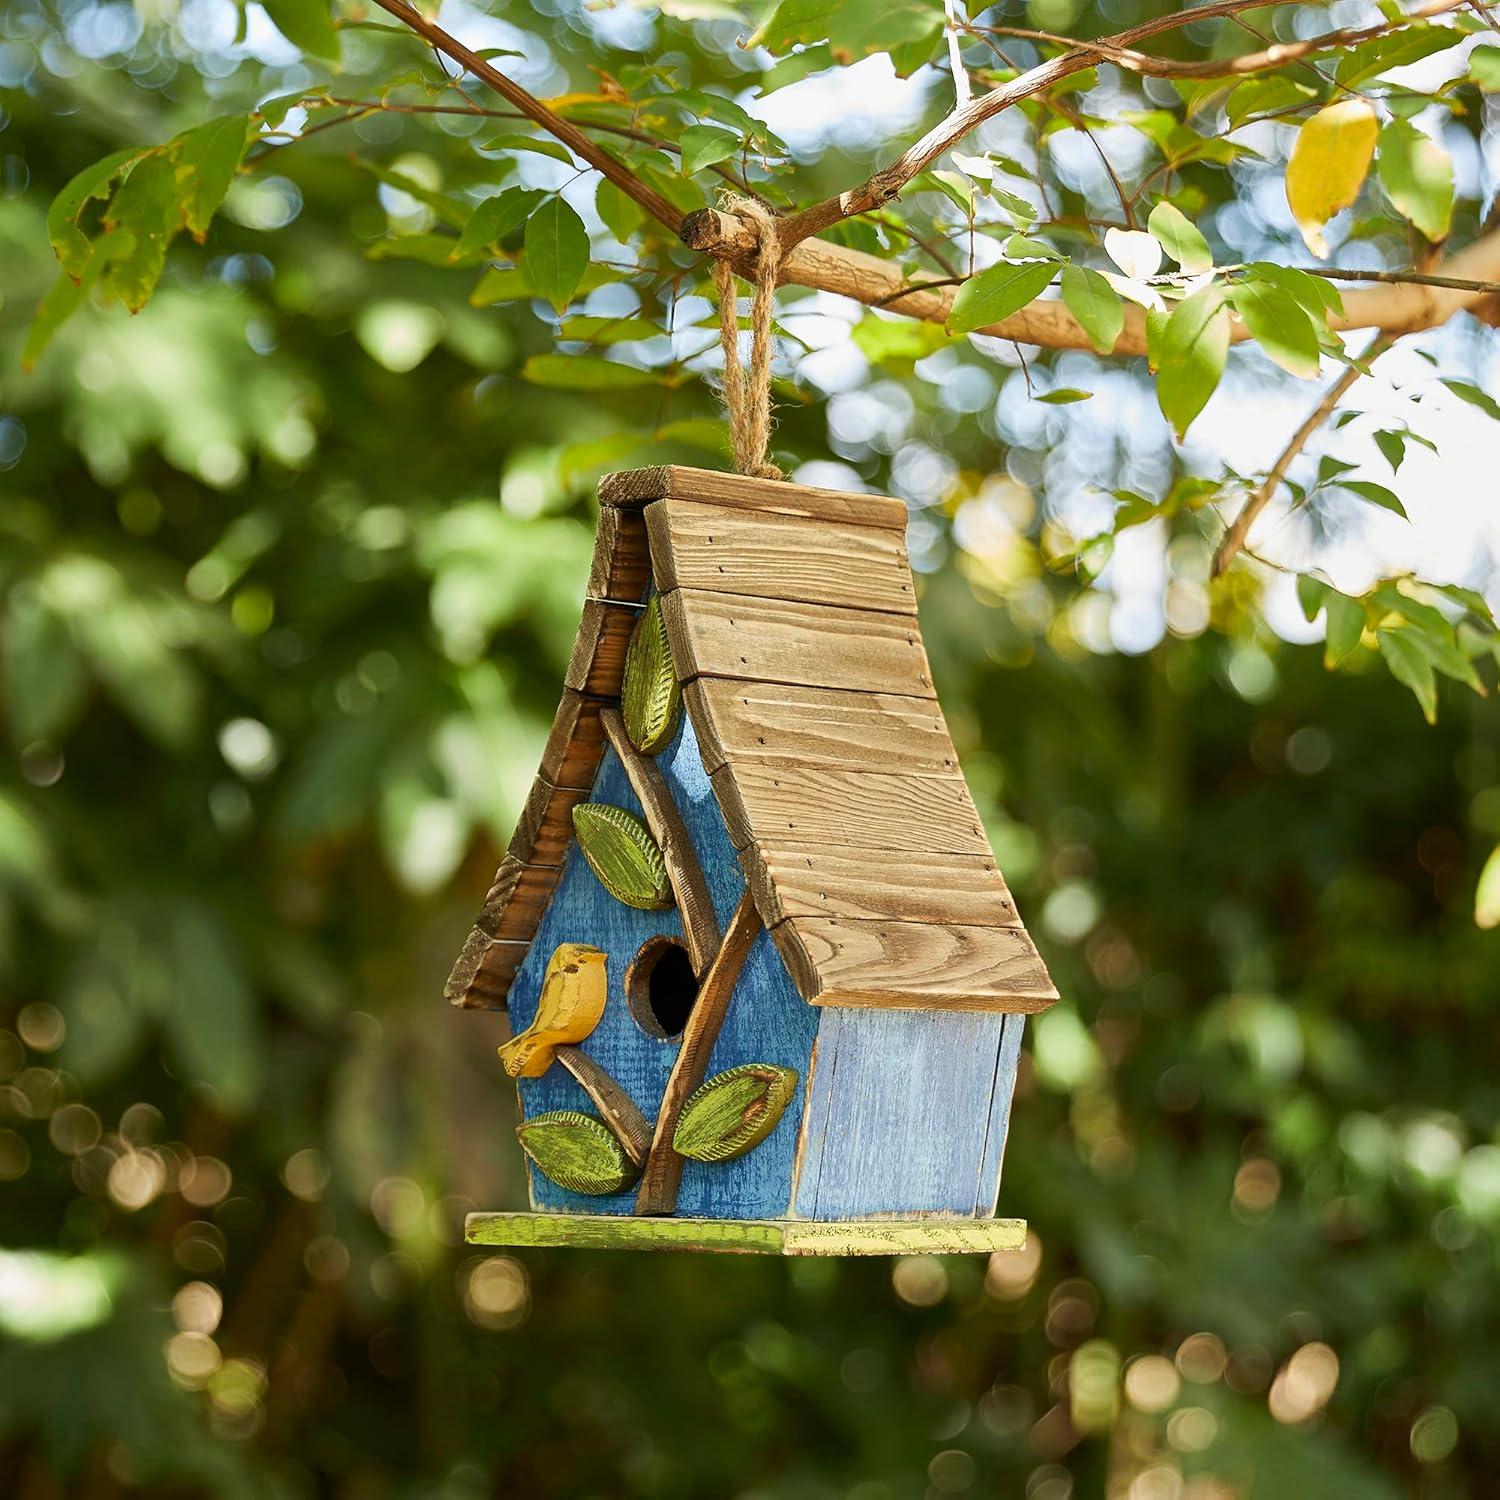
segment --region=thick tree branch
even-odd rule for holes
[[[952,305],[954,289],[934,283],[931,287],[909,288],[898,267],[877,256],[812,238],[797,245],[782,262],[781,282],[827,291],[927,321],[945,323]],[[1341,332],[1374,327],[1394,332],[1409,332],[1437,325],[1492,295],[1481,286],[1462,289],[1404,281],[1344,295],[1344,314],[1330,319],[1330,326]],[[1041,300],[998,322],[974,331],[980,334],[1058,349],[1092,349],[1089,337],[1060,300]],[[754,253],[739,219],[716,210],[702,210],[686,217],[682,229],[683,242],[702,253],[739,260]],[[1498,229],[1441,263],[1437,269],[1445,279],[1484,284],[1500,281],[1500,233]],[[1145,311],[1127,303],[1125,324],[1112,352],[1116,357],[1146,353]],[[1236,320],[1230,336],[1237,342],[1252,338],[1246,325]]]
[[[1217,577],[1225,572],[1237,554],[1243,549],[1254,523],[1274,497],[1293,462],[1336,409],[1344,396],[1366,370],[1351,365],[1341,375],[1293,435],[1263,481],[1239,512],[1220,543],[1212,562],[1212,576]],[[1394,337],[1382,336],[1375,341],[1361,358],[1365,369],[1394,343]]]

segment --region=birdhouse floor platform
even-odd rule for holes
[[[1021,1249],[1027,1237],[1025,1220],[942,1217],[861,1219],[832,1222],[649,1217],[551,1212],[480,1212],[467,1215],[465,1240],[473,1245],[588,1248],[827,1256],[981,1253]]]

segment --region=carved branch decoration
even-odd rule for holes
[[[668,1080],[656,1120],[651,1145],[637,1194],[635,1212],[639,1215],[666,1215],[675,1210],[684,1159],[674,1148],[673,1139],[682,1108],[701,1083],[748,952],[761,929],[761,921],[748,887],[731,919],[723,941],[703,978],[682,1036],[679,1052]]]

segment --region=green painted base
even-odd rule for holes
[[[982,1253],[1022,1248],[1027,1237],[1024,1220],[943,1218],[869,1219],[834,1222],[732,1220],[575,1214],[554,1211],[468,1214],[465,1230],[466,1242],[477,1245],[590,1248],[822,1256]]]

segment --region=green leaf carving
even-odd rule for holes
[[[797,1086],[798,1074],[793,1070],[771,1064],[755,1063],[734,1068],[706,1081],[686,1100],[674,1134],[673,1149],[686,1158],[706,1162],[728,1160],[745,1154],[766,1138],[781,1118]]]
[[[668,744],[675,729],[682,696],[674,668],[665,622],[658,596],[653,596],[634,628],[627,651],[621,696],[623,721],[632,743],[645,754],[656,754]]]
[[[579,846],[593,873],[614,897],[630,907],[649,910],[666,910],[675,903],[661,850],[640,818],[620,807],[599,803],[583,803],[573,809],[572,819]]]
[[[516,1134],[525,1153],[548,1179],[567,1190],[588,1195],[609,1195],[633,1184],[639,1173],[612,1132],[596,1117],[576,1111],[553,1111],[536,1116],[516,1127]]]

